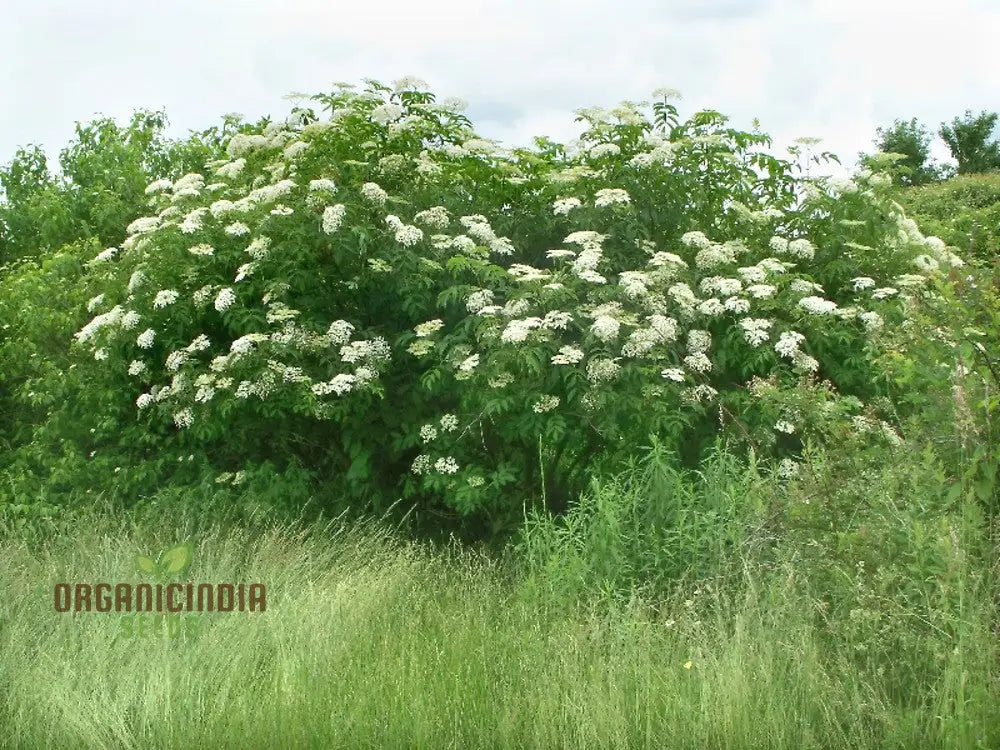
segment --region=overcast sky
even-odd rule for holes
[[[933,128],[967,109],[1000,111],[997,47],[1000,36],[1000,0],[444,0],[339,2],[334,0],[0,0],[0,162],[8,162],[18,146],[37,142],[53,154],[72,137],[74,122],[102,114],[125,119],[134,108],[166,108],[173,136],[216,124],[223,113],[238,112],[250,118],[287,113],[286,93],[330,91],[332,81],[390,80],[410,74],[427,80],[439,97],[458,96],[470,102],[469,113],[481,135],[524,146],[537,134],[567,141],[579,132],[572,119],[575,108],[645,99],[660,85],[682,91],[681,115],[711,107],[731,116],[735,126],[749,128],[754,116],[782,149],[796,137],[811,136],[852,164],[859,150],[869,150],[876,126],[914,115]],[[948,149],[937,140],[933,155],[946,158]]]

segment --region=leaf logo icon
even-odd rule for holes
[[[164,579],[170,576],[182,574],[189,566],[193,558],[193,546],[189,541],[164,550],[155,561],[150,557],[142,555],[136,555],[135,559],[138,572],[147,576]]]

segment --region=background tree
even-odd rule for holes
[[[898,154],[904,157],[896,162],[893,167],[889,170],[895,184],[905,186],[921,185],[940,180],[944,176],[942,169],[929,161],[932,136],[929,130],[915,118],[908,121],[896,119],[891,126],[877,128],[874,144],[878,152],[890,154]],[[862,165],[871,167],[872,157],[861,153],[860,158]]]
[[[998,117],[998,113],[982,111],[979,115],[974,115],[967,109],[963,118],[954,118],[950,124],[942,123],[939,133],[958,163],[958,174],[970,174],[986,172],[1000,168],[1000,144],[995,140],[990,140],[995,128]]]

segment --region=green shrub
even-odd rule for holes
[[[976,174],[956,177],[943,183],[908,189],[902,192],[901,202],[924,231],[937,235],[963,252],[990,263],[1000,255],[1000,174]]]
[[[477,137],[464,118],[407,82],[395,90],[373,83],[360,95],[345,89],[316,99],[332,112],[329,121],[297,109],[286,123],[242,127],[227,145],[231,160],[211,164],[213,172],[150,184],[152,215],[134,221],[121,247],[104,250],[90,261],[96,317],[75,335],[82,349],[134,383],[119,394],[137,402],[140,422],[155,432],[176,424],[183,445],[199,446],[220,470],[235,471],[246,461],[282,463],[292,456],[330,482],[330,493],[355,506],[382,508],[400,497],[483,517],[496,529],[517,521],[522,503],[544,481],[551,508],[563,510],[599,466],[613,472],[652,433],[693,462],[718,434],[718,413],[745,418],[747,380],[772,375],[783,388],[818,373],[845,395],[867,400],[881,394],[869,354],[880,328],[901,322],[905,303],[938,269],[962,263],[940,240],[925,238],[889,199],[886,178],[863,173],[855,180],[805,180],[791,164],[766,154],[767,136],[733,130],[717,112],[699,112],[683,123],[667,99],[654,106],[652,122],[636,105],[580,113],[589,127],[576,151],[543,140],[535,150],[504,150]]]

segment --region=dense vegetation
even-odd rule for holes
[[[456,101],[438,102],[417,80],[320,94],[279,122],[235,120],[179,141],[165,138],[163,114],[139,113],[124,127],[104,119],[80,127],[53,174],[40,149],[22,149],[0,173],[0,355],[2,590],[0,637],[11,644],[0,667],[0,721],[12,746],[225,746],[284,735],[287,746],[477,746],[990,747],[1000,743],[996,591],[1000,290],[996,273],[996,180],[978,175],[900,192],[893,171],[859,170],[851,179],[813,178],[796,158],[772,155],[766,134],[736,130],[718,111],[681,117],[673,91],[657,92],[654,104],[583,110],[580,142],[509,149],[478,137]],[[262,578],[273,592],[272,609],[255,623],[218,617],[198,640],[163,641],[162,653],[116,638],[114,617],[54,618],[48,586],[60,579],[121,580],[133,554],[176,542],[194,538],[200,579]]]

